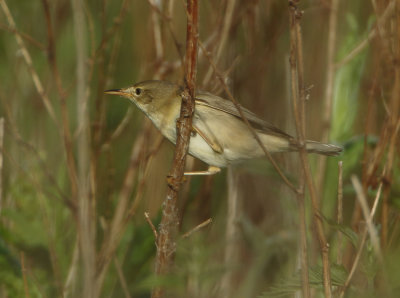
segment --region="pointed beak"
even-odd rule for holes
[[[115,95],[124,96],[122,97],[127,97],[129,95],[128,92],[125,91],[125,89],[112,89],[104,91],[105,94]]]

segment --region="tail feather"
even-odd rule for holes
[[[338,156],[343,150],[343,148],[335,145],[329,144],[325,144],[314,141],[306,141],[306,148],[307,152],[311,153],[315,153],[330,156]]]

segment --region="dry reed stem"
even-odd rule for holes
[[[30,55],[21,36],[18,33],[15,22],[7,5],[5,0],[0,0],[0,5],[4,13],[11,28],[15,30],[15,37],[18,45],[21,51],[23,57],[27,65],[36,89],[49,115],[53,121],[57,124],[57,118],[50,100],[44,90],[43,86],[37,73],[33,65],[31,56]]]
[[[299,209],[298,211],[299,215],[300,243],[301,249],[301,267],[302,289],[303,297],[310,297],[311,295],[309,279],[308,250],[306,226],[305,190],[306,181],[303,172],[303,167],[300,165],[299,172],[299,190],[297,194],[297,198]],[[297,43],[297,80],[298,78],[297,86],[299,94],[299,99],[302,104],[298,105],[300,109],[299,116],[300,127],[303,140],[305,140],[306,113],[305,106],[306,95],[305,88],[304,77],[303,50],[301,34],[301,28],[298,21],[295,31]],[[293,81],[292,77],[291,81]]]
[[[299,0],[289,0],[290,26],[290,43],[291,53],[290,57],[291,77],[291,87],[297,135],[299,146],[299,154],[311,200],[313,211],[314,224],[316,228],[316,232],[321,251],[323,270],[323,281],[325,297],[329,298],[332,297],[330,272],[329,251],[329,245],[327,242],[324,231],[322,219],[320,213],[320,206],[312,177],[310,166],[307,158],[307,154],[305,149],[304,124],[304,117],[305,93],[300,90],[300,88],[304,88],[302,66],[302,50],[298,48],[302,45],[301,38],[300,22],[301,12],[298,11],[297,6]]]
[[[194,101],[196,77],[198,32],[198,0],[187,0],[187,26],[185,72],[185,87],[182,93],[182,100],[180,114],[176,127],[177,133],[177,139],[172,168],[168,180],[168,186],[166,198],[163,204],[162,217],[158,233],[156,262],[155,271],[156,275],[163,276],[170,272],[176,248],[176,238],[179,221],[177,201],[178,194],[182,181],[187,153],[189,148],[189,144],[192,127],[192,119],[194,112]],[[152,298],[165,297],[165,289],[158,287],[152,291]]]

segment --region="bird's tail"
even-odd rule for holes
[[[308,153],[315,153],[330,156],[336,156],[340,154],[343,150],[343,148],[335,145],[329,144],[325,144],[314,141],[306,141],[306,149]]]

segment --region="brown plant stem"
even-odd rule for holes
[[[177,201],[178,193],[181,185],[184,172],[186,157],[189,147],[190,136],[192,128],[192,118],[194,111],[194,102],[197,58],[198,28],[198,0],[187,0],[187,11],[188,15],[187,22],[186,52],[185,75],[185,88],[182,94],[182,99],[180,115],[176,125],[177,134],[177,138],[172,169],[168,178],[168,186],[166,198],[163,204],[162,217],[159,227],[157,243],[157,251],[155,269],[156,275],[161,276],[168,274],[171,270],[176,249],[176,238],[178,229],[179,221]],[[165,289],[161,287],[156,287],[152,293],[152,298],[165,297]]]
[[[302,59],[300,18],[302,13],[297,9],[298,0],[289,0],[290,35],[290,57],[291,79],[291,87],[297,135],[299,146],[299,154],[307,186],[309,190],[313,211],[317,237],[319,242],[321,251],[323,268],[323,281],[325,297],[329,298],[332,297],[331,288],[331,283],[329,257],[329,247],[324,232],[322,218],[320,212],[319,202],[313,180],[312,175],[305,148],[304,124],[305,98],[305,92],[300,90],[304,88],[302,67],[303,63]]]

